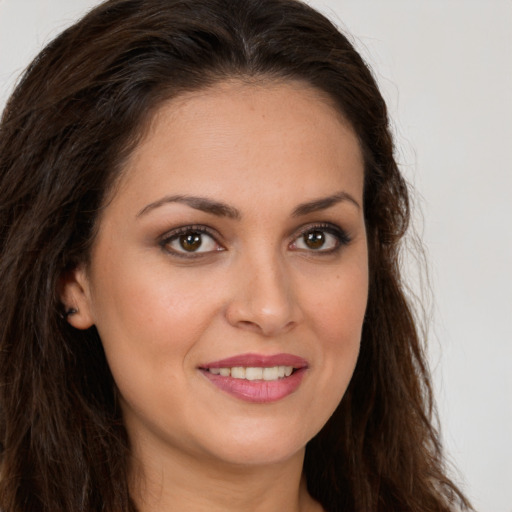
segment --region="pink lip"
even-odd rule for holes
[[[266,403],[275,402],[282,399],[296,391],[300,385],[308,367],[307,361],[300,357],[289,354],[278,354],[271,356],[267,356],[256,354],[244,354],[202,365],[200,369],[207,379],[221,390],[241,400],[254,403]],[[211,374],[207,368],[229,368],[234,366],[256,367],[293,366],[295,370],[290,376],[273,381],[256,380],[252,381]]]

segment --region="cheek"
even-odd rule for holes
[[[190,372],[189,355],[197,345],[203,333],[212,322],[218,310],[219,299],[215,296],[216,290],[205,290],[200,275],[179,271],[163,265],[143,266],[135,259],[132,263],[120,260],[118,265],[103,265],[95,278],[98,285],[93,294],[94,314],[98,331],[101,338],[109,365],[117,385],[126,401],[134,408],[143,403],[157,411],[161,408],[156,390],[164,388],[177,390],[178,394],[185,394],[182,377],[184,372]]]
[[[368,297],[368,272],[366,251],[359,251],[360,255],[356,255],[346,265],[342,265],[327,278],[317,280],[322,285],[315,287],[311,287],[308,296],[308,310],[314,325],[322,334],[321,338],[325,339],[342,350],[344,344],[342,340],[350,344],[354,342],[359,343]]]
[[[215,305],[215,298],[211,292],[206,294],[198,276],[179,269],[173,269],[170,265],[150,264],[142,258],[125,258],[102,258],[103,262],[108,261],[113,264],[104,264],[99,268],[94,280],[98,285],[93,291],[93,313],[98,329],[104,333],[102,337],[105,341],[122,338],[126,343],[132,342],[140,348],[146,350],[152,346],[165,345],[171,339],[175,340],[174,346],[181,339],[191,338],[201,330],[201,326],[213,312]],[[144,339],[145,344],[139,343]]]
[[[367,304],[368,286],[368,272],[365,259],[361,258],[361,264],[348,266],[338,272],[333,274],[331,280],[325,280],[323,288],[311,293],[309,302],[310,322],[313,327],[321,356],[317,361],[322,370],[321,385],[326,392],[324,396],[326,401],[330,403],[329,408],[333,411],[343,396],[352,376],[358,357],[361,339],[362,327]]]

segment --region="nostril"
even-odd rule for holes
[[[270,337],[287,332],[295,326],[295,322],[291,321],[283,325],[272,324],[268,322],[263,322],[261,323],[244,320],[241,320],[233,324],[240,329],[250,332],[257,333],[266,337]]]
[[[258,325],[257,323],[249,321],[244,320],[240,320],[238,323],[238,326],[249,330],[260,331],[261,329]]]

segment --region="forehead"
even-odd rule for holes
[[[196,193],[227,195],[234,201],[250,186],[254,193],[270,195],[288,194],[293,190],[312,196],[325,194],[326,187],[351,188],[352,194],[362,192],[363,169],[362,154],[354,131],[328,96],[310,86],[300,82],[266,82],[250,83],[232,80],[220,83],[201,91],[184,94],[161,105],[152,118],[145,136],[128,159],[119,192],[130,190],[140,195],[145,191],[175,193],[189,193],[192,186]]]

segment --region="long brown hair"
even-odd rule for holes
[[[433,404],[429,377],[414,317],[404,294],[399,265],[400,243],[409,222],[408,190],[395,162],[385,103],[367,66],[349,42],[325,17],[296,0],[111,0],[99,6],[49,44],[31,64],[6,105],[0,128],[0,447],[0,509],[5,512],[103,511],[108,512],[135,511],[127,483],[127,463],[130,447],[117,402],[115,386],[95,327],[81,332],[67,325],[59,299],[59,279],[78,263],[87,261],[100,210],[155,109],[164,101],[186,91],[199,90],[226,78],[302,80],[329,94],[359,137],[365,160],[364,204],[370,260],[370,288],[359,359],[350,387],[330,421],[307,446],[304,469],[310,493],[329,511],[371,512],[378,511],[440,512],[470,505],[445,473],[438,434],[432,424]]]

